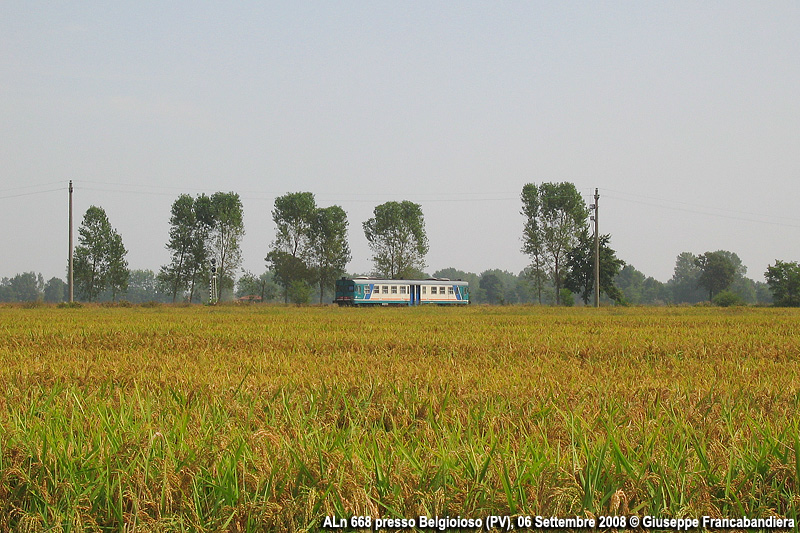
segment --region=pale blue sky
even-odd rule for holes
[[[422,203],[430,239],[429,272],[450,266],[476,272],[495,267],[518,272],[529,262],[520,251],[521,224],[519,193],[526,182],[573,181],[587,198],[599,186],[601,226],[621,258],[664,282],[671,276],[676,254],[721,249],[737,252],[756,280],[774,259],[800,260],[800,215],[794,211],[800,189],[800,8],[798,2],[272,2],[268,3],[128,2],[11,2],[0,3],[0,221],[2,225],[0,277],[31,270],[63,278],[66,261],[67,180],[75,180],[76,227],[89,204],[101,205],[124,238],[131,267],[156,269],[167,262],[168,210],[178,194],[235,190],[242,196],[245,210],[244,268],[259,273],[274,233],[270,212],[276,195],[311,190],[321,206],[339,204],[348,212],[353,259],[349,270],[366,273],[372,264],[361,226],[379,202],[407,199]]]

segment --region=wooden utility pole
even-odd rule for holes
[[[596,187],[594,198],[594,218],[593,216],[594,224],[594,306],[599,308],[600,292],[600,283],[599,266],[600,262],[599,253],[599,224],[598,226],[599,210],[598,206],[599,198],[598,190]]]
[[[68,271],[68,284],[69,302],[73,304],[74,300],[73,264],[73,184],[72,179],[69,183],[69,248]]]

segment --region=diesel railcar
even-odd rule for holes
[[[453,305],[465,305],[469,303],[469,286],[468,282],[443,278],[419,280],[393,280],[363,277],[348,278],[344,277],[336,281],[336,291],[334,303],[344,306],[396,306],[405,305],[410,306],[424,304]]]

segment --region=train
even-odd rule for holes
[[[469,282],[444,278],[432,278],[421,280],[413,280],[407,279],[399,280],[383,279],[368,277],[343,277],[336,281],[335,303],[341,306],[411,306],[425,304],[456,306],[470,304]]]

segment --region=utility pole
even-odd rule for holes
[[[593,216],[594,224],[594,306],[599,308],[600,292],[600,283],[599,266],[600,262],[599,253],[599,227],[598,223],[599,213],[599,195],[598,190],[596,187],[594,198],[594,218]]]
[[[73,183],[71,179],[69,182],[69,246],[68,273],[68,284],[69,302],[73,304],[74,300],[73,264]]]

